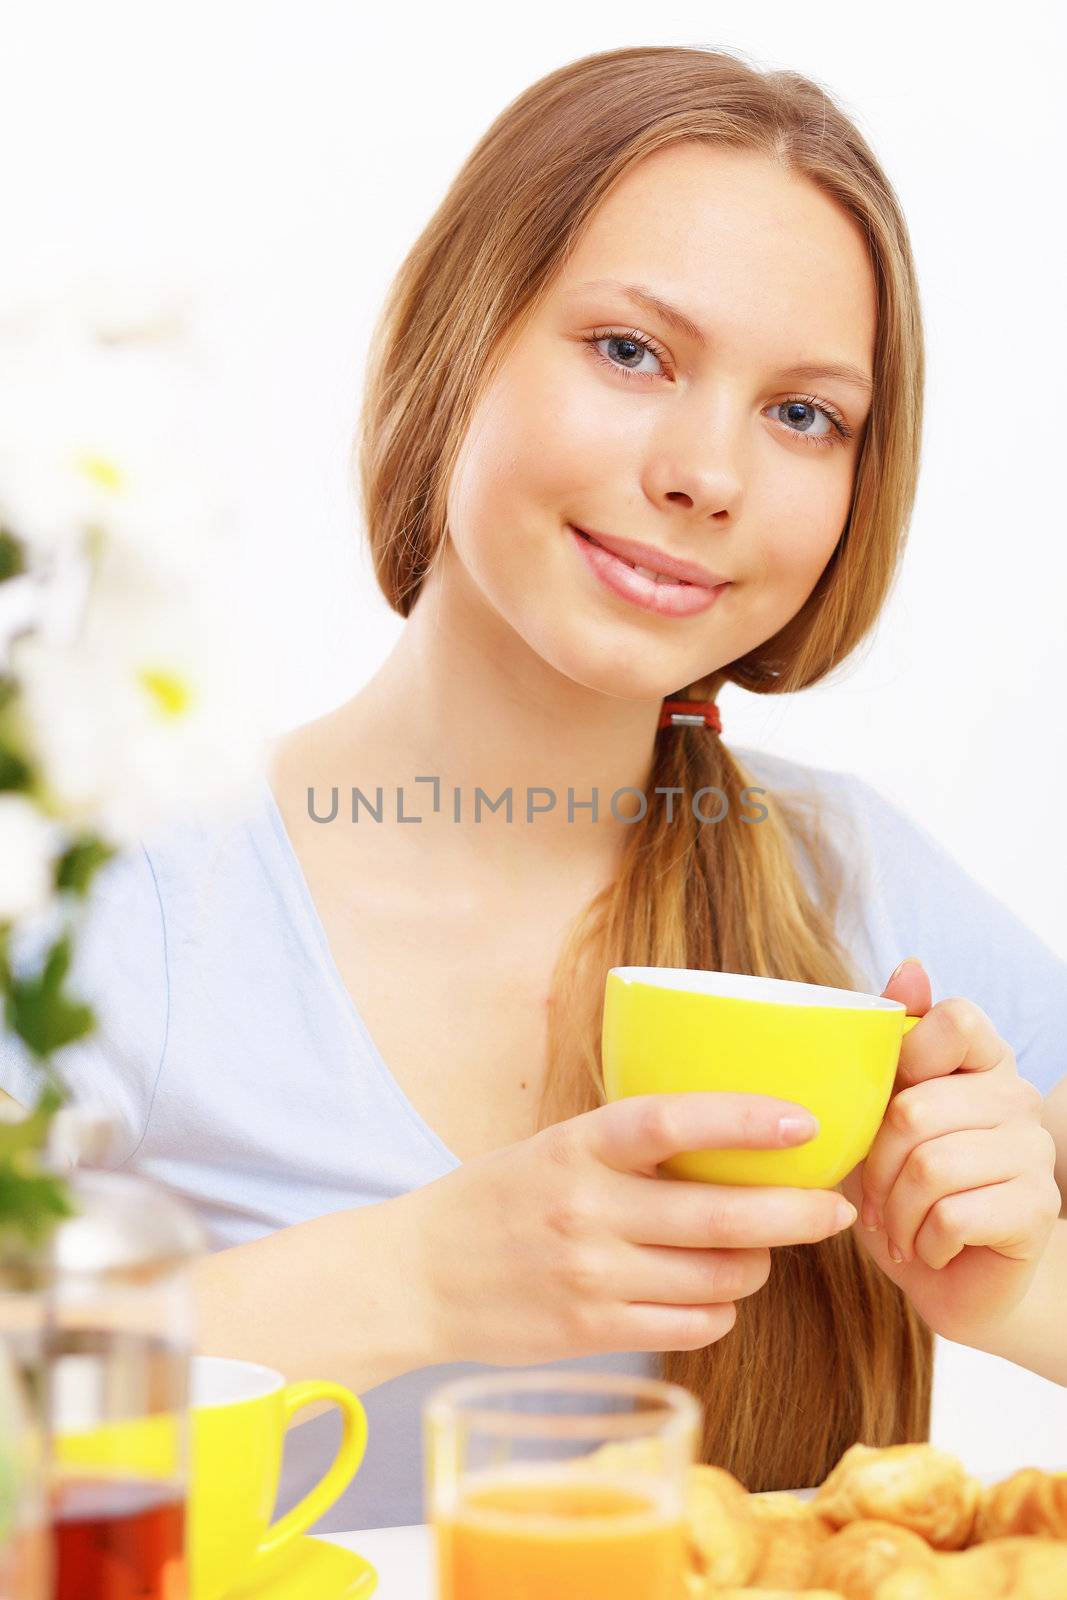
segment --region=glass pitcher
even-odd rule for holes
[[[189,1363],[194,1341],[189,1261],[205,1247],[202,1231],[189,1210],[167,1192],[134,1174],[96,1169],[90,1164],[114,1147],[113,1130],[104,1118],[74,1118],[64,1111],[59,1133],[78,1164],[68,1177],[76,1213],[56,1227],[50,1253],[45,1338],[54,1600],[113,1600],[133,1594],[145,1600],[184,1600],[186,1593],[186,1496]]]
[[[50,1561],[45,1482],[46,1463],[42,1373],[43,1298],[39,1259],[10,1239],[0,1242],[0,1596],[12,1600],[48,1600],[50,1589]]]

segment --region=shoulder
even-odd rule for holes
[[[1015,1052],[1021,1072],[1046,1093],[1067,1074],[1067,963],[1013,908],[969,871],[949,847],[909,810],[854,773],[805,765],[758,750],[741,750],[741,763],[790,803],[798,795],[822,821],[823,840],[836,850],[848,872],[850,906],[840,925],[847,943],[864,959],[874,992],[880,992],[896,964],[908,954],[920,957],[931,979],[934,1000],[960,995],[980,1005]]]
[[[750,772],[773,791],[781,791],[793,799],[809,799],[815,804],[841,804],[850,809],[863,809],[866,797],[875,795],[876,791],[856,774],[842,770],[808,764],[761,749],[739,746],[731,749],[731,753],[742,767]]]
[[[849,905],[868,898],[873,853],[871,801],[877,798],[871,786],[851,772],[809,764],[756,748],[738,746],[730,751],[749,784],[744,795],[755,794],[785,827],[792,849],[793,857],[811,896],[827,905],[840,901],[841,914],[847,917]],[[842,936],[855,946],[855,930],[841,929]]]
[[[887,889],[891,894],[903,881],[902,872],[914,881],[920,861],[929,875],[931,892],[936,892],[935,880],[946,872],[958,881],[962,870],[933,835],[906,810],[865,779],[848,770],[813,765],[745,746],[734,752],[742,766],[757,777],[771,799],[779,798],[791,820],[803,819],[808,840],[815,838],[848,868],[857,888],[868,894]]]
[[[158,1063],[165,1031],[167,996],[164,925],[157,883],[146,850],[139,844],[116,855],[96,872],[87,900],[61,917],[56,907],[19,925],[12,939],[12,968],[19,978],[36,976],[60,933],[70,928],[72,958],[66,980],[67,994],[92,1008],[94,1031],[57,1051],[52,1060],[77,1103],[97,1105],[119,1118],[130,1136],[140,1123],[144,1083]],[[32,1055],[19,1036],[0,1029],[0,1083],[16,1101],[28,1106],[35,1102],[40,1086]]]
[[[216,924],[216,912],[225,905],[239,918],[241,897],[234,887],[257,870],[255,839],[267,826],[263,789],[257,782],[225,811],[158,825],[104,864],[94,877],[87,900],[74,913],[71,964],[67,980],[68,993],[91,1006],[94,1031],[57,1052],[54,1061],[76,1102],[101,1106],[121,1120],[132,1148],[143,1132],[166,1050],[171,1008],[172,973],[176,957]],[[23,1106],[34,1102],[39,1084],[31,1055],[18,1037],[0,1028],[0,1086]],[[12,942],[12,966],[18,974],[36,973],[62,926],[58,913],[53,909],[20,925]]]

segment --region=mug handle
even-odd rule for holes
[[[923,1017],[906,1015],[904,1019],[902,1034],[902,1039]]]
[[[324,1400],[334,1402],[341,1412],[343,1433],[335,1458],[321,1480],[294,1506],[265,1532],[250,1563],[252,1573],[259,1564],[273,1557],[295,1537],[301,1534],[336,1502],[356,1473],[364,1456],[367,1439],[367,1420],[365,1411],[357,1395],[342,1385],[324,1380],[307,1380],[287,1385],[282,1393],[283,1431],[287,1430],[295,1414],[310,1404]],[[242,1582],[247,1583],[248,1579],[243,1573]]]

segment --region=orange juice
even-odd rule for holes
[[[436,1521],[439,1600],[675,1600],[683,1592],[686,1546],[684,1521],[677,1515],[666,1515],[650,1486],[603,1481],[571,1481],[558,1475],[550,1479],[525,1475],[481,1481],[469,1479],[454,1515]]]

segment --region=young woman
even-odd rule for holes
[[[844,661],[877,622],[903,547],[920,457],[923,357],[914,265],[897,199],[863,138],[821,90],[795,73],[759,73],[729,55],[675,47],[621,49],[571,63],[530,88],[488,129],[399,271],[371,357],[359,460],[377,581],[406,626],[381,670],[346,703],[284,739],[254,815],[216,832],[178,827],[105,873],[83,974],[105,1020],[99,1038],[66,1054],[79,1093],[108,1101],[129,1130],[124,1160],[187,1194],[208,1222],[216,1250],[197,1267],[202,1349],[347,1381],[364,1393],[372,1425],[367,1464],[322,1528],[419,1521],[421,1400],[460,1364],[576,1363],[662,1373],[691,1387],[707,1406],[704,1453],[759,1489],[817,1482],[849,1444],[923,1438],[928,1428],[932,1330],[1067,1380],[1055,1313],[1067,1266],[1054,1161],[1067,1168],[1067,967],[917,827],[860,780],[731,747],[714,711],[660,727],[664,698],[713,703],[725,682],[766,694],[803,690]],[[661,1096],[604,1106],[597,1051],[605,971],[623,963],[703,967],[887,992],[924,1018],[905,1041],[896,1091],[869,1158],[836,1192],[711,1187],[657,1178],[657,1163],[681,1148],[777,1144],[810,1136],[800,1108],[754,1095]],[[285,1498],[320,1468],[329,1420],[296,1430]],[[913,949],[922,961],[886,976]]]

